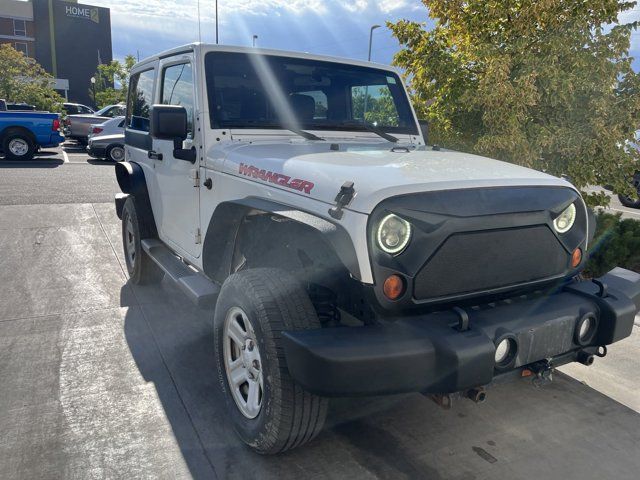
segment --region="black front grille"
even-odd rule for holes
[[[448,238],[426,263],[415,277],[414,296],[416,300],[433,299],[474,292],[488,291],[548,279],[562,275],[566,271],[568,258],[567,253],[554,235],[546,225],[528,227],[454,234]]]

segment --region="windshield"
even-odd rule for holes
[[[205,59],[207,84],[212,128],[284,128],[326,130],[367,130],[368,125],[394,133],[417,134],[416,126],[405,91],[397,75],[392,72],[371,68],[331,62],[254,54],[219,52],[209,52]]]

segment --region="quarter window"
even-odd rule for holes
[[[184,107],[187,111],[188,125],[188,134],[193,138],[194,101],[193,78],[192,66],[188,63],[184,63],[170,66],[164,69],[162,83],[162,91],[160,103],[170,105],[179,105]]]
[[[17,36],[22,36],[22,37],[26,36],[26,24],[25,20],[21,20],[15,19],[13,20],[14,28],[14,35]]]
[[[127,107],[127,127],[136,130],[147,132],[149,131],[149,127],[150,109],[152,104],[154,79],[154,70],[148,70],[131,76]]]

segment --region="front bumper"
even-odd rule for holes
[[[388,325],[376,326],[331,328],[283,332],[284,346],[289,370],[293,378],[307,390],[323,396],[374,395],[408,392],[451,393],[489,384],[497,377],[506,376],[542,360],[548,360],[552,367],[576,360],[583,351],[594,352],[598,347],[622,340],[631,334],[635,316],[640,309],[640,274],[617,268],[597,280],[605,287],[587,280],[572,282],[554,294],[523,299],[514,299],[477,309],[467,309],[469,330],[459,331],[460,315],[452,310],[402,318]],[[506,337],[516,339],[517,353],[507,369],[496,369],[495,362],[496,341]],[[578,322],[587,314],[593,314],[597,320],[597,329],[591,341],[584,345],[577,344],[576,331]]]

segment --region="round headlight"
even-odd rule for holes
[[[559,233],[564,233],[571,229],[575,221],[576,217],[576,209],[575,204],[571,204],[553,221],[554,229]]]
[[[394,214],[390,214],[383,218],[378,227],[376,236],[378,245],[384,252],[391,254],[396,254],[400,252],[406,247],[409,242],[411,234],[411,227],[410,223]]]

